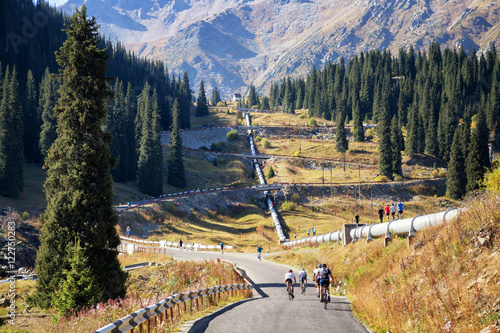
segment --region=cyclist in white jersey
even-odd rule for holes
[[[301,289],[304,284],[307,284],[307,273],[303,267],[302,269],[299,273],[299,277],[301,284]]]
[[[295,275],[291,269],[286,273],[285,278],[285,283],[287,286],[287,288],[290,284],[291,288],[292,296],[294,299],[294,283],[296,283],[296,279]]]

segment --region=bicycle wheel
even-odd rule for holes
[[[291,287],[289,286],[288,285],[287,290],[289,298],[289,300],[293,300],[292,292],[291,291]]]
[[[325,289],[323,292],[322,299],[323,305],[325,310],[327,309],[328,297]]]

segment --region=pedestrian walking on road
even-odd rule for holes
[[[378,211],[379,219],[381,224],[383,221],[384,210],[381,205]]]
[[[394,203],[393,202],[390,208],[391,215],[393,220],[395,219],[396,207]]]
[[[389,221],[390,213],[390,206],[391,205],[387,204],[384,209],[386,214],[387,220],[388,221]]]
[[[224,244],[222,241],[220,244],[221,252],[221,254],[224,254]]]
[[[130,236],[130,232],[131,230],[130,226],[127,226],[126,229],[126,234],[128,238]]]
[[[262,247],[259,245],[258,244],[257,251],[257,255],[259,260],[261,260]]]
[[[403,219],[403,210],[404,206],[402,202],[400,201],[402,200],[399,200],[397,206],[398,213],[399,219]]]
[[[182,239],[180,239],[179,243],[179,247],[182,251],[182,247],[183,243]]]

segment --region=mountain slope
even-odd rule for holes
[[[234,91],[245,92],[248,85],[253,83],[263,91],[272,80],[276,80],[286,75],[306,74],[314,63],[318,66],[329,60],[335,60],[341,55],[349,57],[361,51],[377,48],[390,48],[393,54],[397,53],[398,48],[413,45],[418,49],[424,49],[433,41],[452,47],[463,45],[467,52],[483,50],[489,48],[490,43],[500,39],[500,5],[499,1],[473,0],[452,1],[444,0],[361,0],[355,1],[333,0],[113,0],[70,0],[61,9],[69,11],[85,2],[91,15],[95,15],[101,25],[101,32],[112,39],[118,39],[137,54],[165,61],[171,71],[178,72],[187,71],[195,86],[203,79],[207,90],[216,85],[225,97],[230,97]]]

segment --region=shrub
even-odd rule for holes
[[[316,119],[312,118],[309,118],[307,121],[307,125],[310,126],[315,127],[317,126],[317,122]]]
[[[217,107],[225,107],[225,103],[221,101],[217,103]]]
[[[271,166],[268,172],[268,173],[267,177],[270,178],[274,177],[275,175],[274,169],[271,167],[273,166]]]
[[[439,177],[441,177],[442,178],[446,176],[446,172],[443,170],[439,170]]]
[[[262,143],[263,147],[268,148],[272,145],[271,144],[267,138],[263,138],[262,141]]]
[[[295,206],[293,202],[286,201],[282,203],[281,208],[284,210],[295,210]]]
[[[437,169],[433,169],[431,173],[431,177],[436,178],[439,176],[439,171]]]
[[[393,176],[393,180],[398,181],[404,180],[403,179],[403,177],[402,176],[398,174],[394,174]]]
[[[299,151],[295,151],[294,154],[295,157],[300,157],[300,153],[301,154]]]
[[[29,219],[29,215],[30,216],[28,212],[26,212],[26,211],[22,213],[22,218],[25,220]]]
[[[252,104],[251,109],[259,109],[259,106],[257,105],[253,105]]]
[[[239,135],[237,131],[233,129],[229,132],[228,132],[226,136],[229,141],[235,141],[239,139]]]
[[[263,139],[259,136],[255,137],[255,142],[259,142]]]
[[[376,182],[388,182],[389,180],[387,176],[385,176],[379,175],[381,176],[377,176],[375,179]]]
[[[197,149],[201,150],[208,150],[208,147],[204,146],[202,146]]]
[[[304,119],[306,117],[304,113],[300,114],[299,117],[300,119]]]
[[[292,193],[291,200],[292,202],[296,204],[298,204],[300,200],[300,195],[298,193],[294,193],[293,195]]]

